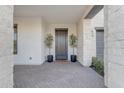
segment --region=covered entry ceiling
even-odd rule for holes
[[[84,15],[86,11],[90,6],[84,5],[16,5],[14,8],[14,16],[19,17],[41,17],[41,16],[49,23],[74,23],[78,22],[80,18]]]

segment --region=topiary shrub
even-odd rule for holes
[[[47,36],[45,38],[45,44],[49,49],[49,56],[51,52],[50,49],[52,48],[53,40],[53,35],[51,33],[47,34]]]
[[[101,75],[104,76],[104,62],[96,57],[92,57],[92,63],[91,68],[92,68]]]
[[[73,56],[75,53],[74,52],[74,48],[78,47],[77,46],[77,36],[76,36],[73,34],[71,34],[70,37],[70,45],[73,49]]]

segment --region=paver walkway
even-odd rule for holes
[[[22,88],[104,88],[104,81],[103,77],[98,74],[93,70],[92,69],[87,67],[83,67],[80,63],[76,62],[77,63],[65,62],[59,62],[47,63],[47,62],[42,65],[23,65],[19,66],[19,65],[14,67],[14,79],[15,87]]]

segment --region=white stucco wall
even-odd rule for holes
[[[45,28],[45,24],[42,19],[41,17],[14,17],[14,23],[18,24],[18,51],[17,55],[14,55],[14,63],[17,65],[21,64],[22,65],[28,64],[32,64],[36,65],[41,64],[45,61],[44,50],[44,36]],[[29,58],[31,57],[32,59]]]
[[[53,45],[51,50],[51,54],[53,54],[54,58],[55,61],[55,28],[68,28],[68,60],[70,60],[70,56],[73,52],[72,53],[73,49],[70,47],[69,42],[69,37],[73,32],[74,35],[78,35],[77,34],[76,28],[77,30],[76,25],[77,24],[48,24],[47,27],[47,33],[45,34],[50,33],[52,34],[54,38]],[[48,53],[48,49],[46,49],[46,56]],[[75,54],[77,54],[77,49],[75,49]]]
[[[124,30],[123,32],[124,28],[124,6],[119,6],[115,5],[113,6],[105,6],[105,52],[104,52],[105,57],[104,61],[105,59],[105,85],[108,87],[124,87]]]
[[[68,28],[68,60],[70,60],[70,56],[72,53],[72,49],[69,45],[69,34],[70,36],[73,32],[73,34],[77,35],[76,26],[76,24],[47,24],[42,18],[38,17],[14,17],[14,23],[17,24],[18,24],[18,54],[16,55],[14,55],[14,61],[15,65],[19,65],[32,64],[36,65],[41,64],[46,60],[46,56],[48,55],[48,48],[45,46],[44,41],[45,37],[47,33],[51,33],[52,34],[54,38],[53,45],[51,50],[51,54],[53,54],[54,55],[54,59],[55,59],[55,28]],[[75,54],[77,54],[77,49],[75,49]],[[30,60],[30,57],[32,57],[32,60]]]
[[[79,21],[78,26],[78,31],[79,35],[78,33],[79,36],[77,37],[82,39],[83,36],[83,40],[80,40],[79,38],[79,46],[78,44],[79,49],[78,49],[79,51],[78,56],[79,56],[78,58],[79,62],[85,66],[90,66],[91,64],[91,62],[93,55],[95,58],[96,54],[96,32],[95,28],[98,27],[104,27],[104,21],[103,8],[96,16],[91,19],[83,19],[83,18]]]
[[[4,6],[5,5],[0,5],[0,88],[12,88],[14,84],[13,83],[13,6],[8,6],[10,5]]]

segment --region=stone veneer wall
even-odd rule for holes
[[[96,55],[96,32],[95,28],[98,27],[104,27],[104,19],[103,15],[104,11],[103,10],[105,9],[103,9],[91,19],[82,19],[84,18],[80,19],[80,20],[77,25],[78,41],[78,46],[77,50],[78,60],[83,66],[90,66],[92,62],[92,57],[95,57]]]
[[[103,52],[105,52],[104,56],[105,55],[105,85],[108,87],[124,87],[124,6],[117,6],[113,5],[115,6],[105,6],[105,12],[104,10],[105,16],[104,14],[105,18],[105,51]]]
[[[13,44],[12,46],[13,40],[13,6],[4,6],[0,5],[0,85],[1,89],[3,86],[4,88],[13,87],[13,63],[12,59],[13,59],[12,55],[14,54],[12,54],[13,46],[12,48]]]

